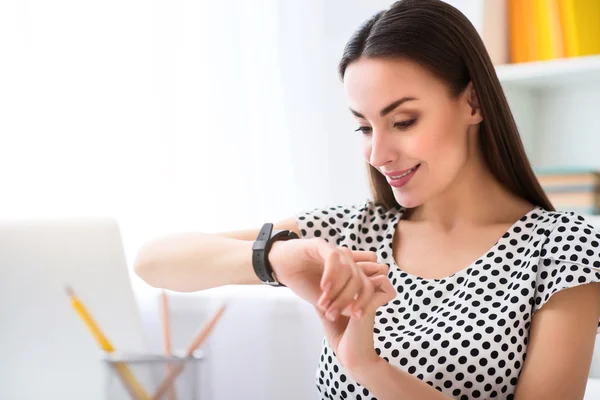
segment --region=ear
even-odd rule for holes
[[[472,81],[468,83],[468,84],[464,91],[464,94],[469,113],[469,119],[472,124],[476,124],[480,123],[483,119],[480,105],[478,97],[473,85]]]

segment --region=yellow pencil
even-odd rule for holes
[[[88,328],[98,343],[102,350],[108,353],[113,353],[115,349],[103,333],[87,311],[79,299],[75,295],[73,291],[70,287],[66,287],[66,291],[71,300],[72,305],[76,312]],[[116,363],[115,367],[125,386],[133,398],[139,400],[145,400],[149,399],[149,396],[135,377],[125,363]]]

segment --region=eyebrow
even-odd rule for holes
[[[412,101],[417,100],[416,98],[412,97],[404,97],[402,98],[397,100],[385,107],[380,111],[380,116],[383,117],[390,113],[391,112],[402,104],[408,101]],[[362,114],[350,108],[351,113],[355,115],[356,117],[366,119]]]

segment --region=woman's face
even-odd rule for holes
[[[352,114],[356,119],[358,134],[362,135],[364,156],[367,162],[385,175],[399,204],[409,208],[419,206],[428,200],[441,194],[465,171],[469,161],[477,149],[476,126],[481,120],[478,104],[471,85],[457,98],[452,98],[446,85],[416,63],[401,59],[362,58],[348,65],[344,78],[344,84]]]

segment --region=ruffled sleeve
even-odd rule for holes
[[[580,215],[570,212],[557,212],[553,216],[556,220],[551,224],[546,232],[546,239],[541,248],[539,261],[537,266],[535,295],[533,307],[533,314],[547,302],[553,294],[565,289],[591,283],[600,282],[600,231]]]

